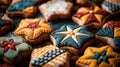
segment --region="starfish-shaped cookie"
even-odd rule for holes
[[[87,32],[87,28],[83,26],[84,27],[79,26],[65,25],[64,24],[61,28],[61,29],[54,31],[51,36],[52,36],[53,39],[55,39],[55,45],[60,46],[71,46],[75,48],[81,48],[85,42],[90,41],[88,40],[93,38],[93,34],[88,31]]]
[[[77,13],[74,14],[72,18],[74,19],[72,20],[76,20],[76,19],[78,20],[74,22],[78,22],[79,25],[86,25],[92,23],[96,23],[103,24],[102,19],[103,21],[103,18],[109,13],[101,9],[97,6],[92,6],[90,7],[83,7],[78,10]]]
[[[20,22],[19,27],[15,30],[14,34],[17,35],[24,35],[24,37],[26,37],[30,39],[34,39],[45,33],[49,33],[52,32],[53,29],[43,20],[38,18],[34,19],[25,19]]]
[[[113,49],[109,46],[104,46],[100,48],[90,47],[85,50],[84,55],[79,58],[76,62],[78,64],[84,64],[89,66],[90,67],[107,67],[105,66],[110,67],[116,67],[117,63],[117,61],[120,61],[120,54],[117,53],[113,51]]]
[[[55,33],[58,34],[66,34],[66,35],[61,42],[61,43],[68,39],[68,38],[72,37],[73,41],[74,40],[77,44],[78,42],[77,36],[90,36],[88,34],[80,33],[80,29],[81,31],[82,27],[77,28],[73,30],[68,26],[67,27],[67,31],[59,32]]]

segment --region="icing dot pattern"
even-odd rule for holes
[[[33,66],[41,66],[46,63],[53,59],[59,55],[66,52],[65,50],[58,49],[54,49],[56,50],[49,52],[49,53],[44,55],[43,57],[39,58],[36,60],[31,62]]]

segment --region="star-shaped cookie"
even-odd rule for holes
[[[96,27],[100,27],[99,26],[101,27],[104,23],[103,22],[103,18],[107,16],[109,13],[107,11],[103,10],[97,6],[92,6],[90,7],[83,7],[79,8],[77,12],[72,16],[73,21],[80,25],[89,25],[87,26],[92,25]]]
[[[20,22],[19,26],[14,32],[15,35],[18,35],[23,37],[29,42],[35,43],[36,42],[42,42],[40,41],[48,39],[50,34],[53,30],[44,20],[39,18],[34,18],[36,19],[24,19]]]
[[[107,23],[103,25],[103,28],[99,30],[96,34],[96,38],[99,39],[99,40],[104,42],[112,46],[115,50],[119,51],[120,49],[120,21],[108,21]]]
[[[116,67],[117,63],[120,62],[120,54],[119,54],[115,52],[114,51],[110,46],[104,46],[100,48],[94,47],[89,47],[85,50],[84,55],[79,58],[76,62],[76,65],[79,67],[83,66],[96,67]]]
[[[52,31],[51,38],[51,39],[54,44],[55,45],[59,47],[73,47],[75,49],[79,49],[77,50],[81,49],[82,50],[85,46],[86,43],[93,39],[94,35],[88,31],[86,27],[84,26],[79,26],[67,25],[63,25],[61,28],[53,32]],[[88,43],[90,44],[86,46],[88,46],[92,43]]]
[[[70,2],[68,2],[64,0],[52,0],[50,1],[49,1],[39,6],[39,9],[40,11],[43,15],[47,22],[48,21],[52,21],[57,19],[61,19],[70,18],[71,13],[73,4]]]
[[[31,54],[32,48],[29,44],[26,43],[22,37],[18,36],[13,36],[15,37],[0,37],[0,61],[4,61],[6,63],[10,64],[14,64],[20,62],[22,59],[27,57]]]
[[[10,16],[14,16],[23,17],[27,18],[25,17],[34,17],[36,15],[37,11],[36,5],[40,2],[38,1],[42,1],[40,0],[12,0],[12,3],[11,4],[6,11],[6,13]]]

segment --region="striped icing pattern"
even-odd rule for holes
[[[32,65],[34,66],[41,66],[47,63],[48,62],[53,59],[56,58],[58,56],[63,53],[66,52],[65,50],[55,49],[54,51],[52,51],[42,56],[41,58],[39,58],[31,62]],[[55,60],[53,60],[54,63],[59,63],[60,60],[64,60],[64,57],[61,58],[60,56],[58,59]],[[49,63],[50,65],[53,65],[53,63]],[[62,55],[61,55],[62,56]],[[59,60],[58,60],[59,59]]]
[[[119,5],[120,3],[118,5],[117,4],[114,4],[114,2],[113,3],[105,0],[103,3],[106,6],[108,7],[108,9],[113,12],[117,10],[120,9],[120,5]],[[114,0],[113,1],[114,1]]]

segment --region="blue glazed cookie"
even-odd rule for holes
[[[64,49],[66,49],[72,53],[76,54],[77,55],[83,51],[86,47],[90,46],[93,42],[92,39],[93,41],[94,35],[90,32],[89,32],[85,26],[80,26],[68,25],[64,25],[58,30],[54,31],[51,35],[51,39],[54,44],[55,45]]]
[[[31,59],[29,67],[69,67],[70,57],[69,53],[67,51],[59,49],[59,48],[53,45],[47,45],[47,46],[40,48],[34,49],[31,56]]]
[[[120,0],[104,0],[102,6],[102,8],[112,13],[116,12],[116,11],[120,10]]]
[[[120,21],[110,21],[106,23],[101,30],[99,30],[96,34],[96,38],[100,39],[99,40],[104,42],[108,44],[114,48],[115,50],[119,51],[120,47]]]
[[[36,6],[38,4],[38,0],[12,0],[12,3],[8,8],[6,12],[8,15],[13,16],[18,16],[21,17],[19,16],[26,17],[34,17],[35,16],[37,11]]]

